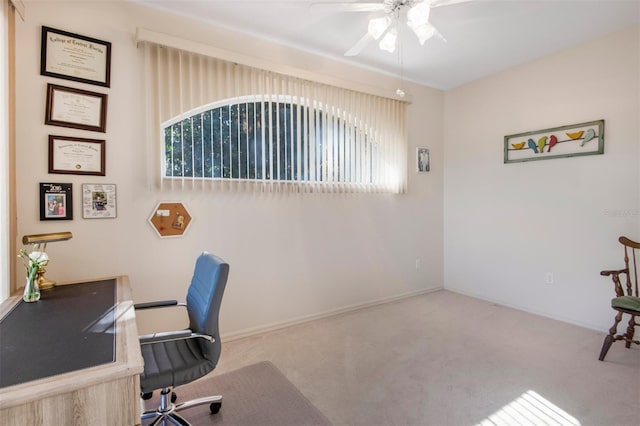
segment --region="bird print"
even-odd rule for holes
[[[538,148],[540,153],[543,153],[544,151],[544,147],[546,146],[546,142],[548,138],[547,136],[542,136],[538,141]]]
[[[551,152],[552,147],[556,145],[558,141],[556,136],[555,135],[551,135],[549,139],[549,144],[548,151],[546,152]]]
[[[513,143],[512,146],[514,149],[519,150],[523,148],[526,143],[526,142],[522,141],[524,142],[517,143]]]
[[[580,146],[583,147],[584,145],[595,137],[595,131],[592,129],[588,129]]]
[[[536,154],[539,152],[536,144],[533,139],[529,138],[527,142],[528,143],[528,147],[533,150]]]

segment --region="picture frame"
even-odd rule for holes
[[[53,174],[65,174],[88,175],[105,176],[105,140],[92,139],[72,137],[49,135],[48,154],[48,173]]]
[[[82,210],[84,219],[92,219],[117,218],[116,184],[82,184]]]
[[[98,93],[80,89],[56,85],[49,83],[47,89],[45,124],[57,126],[106,133],[106,128],[107,94]]]
[[[111,44],[110,42],[57,29],[42,25],[41,38],[41,75],[53,77],[106,87],[110,87]]]
[[[604,140],[605,124],[603,119],[587,122],[510,135],[504,136],[504,163],[524,162],[560,158],[604,154]]]
[[[51,220],[73,220],[73,198],[72,183],[40,183],[40,221]]]
[[[415,165],[417,173],[426,173],[430,172],[430,149],[426,147],[416,147],[416,156]]]

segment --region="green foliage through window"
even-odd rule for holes
[[[366,134],[339,114],[290,102],[235,102],[215,107],[208,106],[193,115],[170,122],[163,127],[164,143],[164,177],[277,181],[371,183],[375,174],[375,146]]]

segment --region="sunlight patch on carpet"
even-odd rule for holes
[[[581,425],[579,421],[568,413],[533,391],[529,390],[516,399],[482,421],[478,426],[511,425],[539,425],[543,424],[548,425],[577,426]]]

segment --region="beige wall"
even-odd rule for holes
[[[183,299],[197,254],[204,249],[220,255],[232,265],[221,317],[222,334],[238,334],[414,292],[443,286],[443,144],[443,92],[406,83],[414,101],[408,110],[409,157],[409,192],[404,195],[284,195],[157,192],[148,189],[145,182],[147,159],[142,127],[143,115],[141,61],[135,45],[135,31],[138,26],[209,44],[267,60],[395,91],[396,80],[347,65],[181,19],[121,2],[98,2],[91,5],[58,1],[54,2],[27,2],[27,18],[17,24],[17,121],[18,235],[61,230],[73,231],[74,239],[49,246],[51,261],[47,276],[61,281],[118,274],[129,274],[136,301],[169,298]],[[111,89],[86,85],[39,75],[41,24],[113,42]],[[108,94],[107,133],[103,134],[43,125],[47,82]],[[47,135],[77,136],[106,140],[107,177],[47,174]],[[146,221],[157,201],[184,201],[195,219],[184,238],[160,240]],[[74,186],[74,221],[39,222],[38,182],[72,182]],[[118,218],[114,219],[83,219],[80,207],[81,183],[110,183],[118,185]],[[418,144],[432,148],[432,172],[418,176],[413,171],[413,155]],[[142,331],[148,328],[150,319],[142,319]]]
[[[599,275],[599,270],[623,267],[622,251],[617,239],[620,234],[639,239],[640,147],[640,32],[635,28],[555,54],[447,92],[445,96],[445,287],[456,291],[601,330],[608,329],[614,319],[608,302],[614,295],[610,280]],[[578,123],[605,119],[605,155],[503,164],[503,135]],[[553,273],[554,284],[545,284],[546,273]]]

